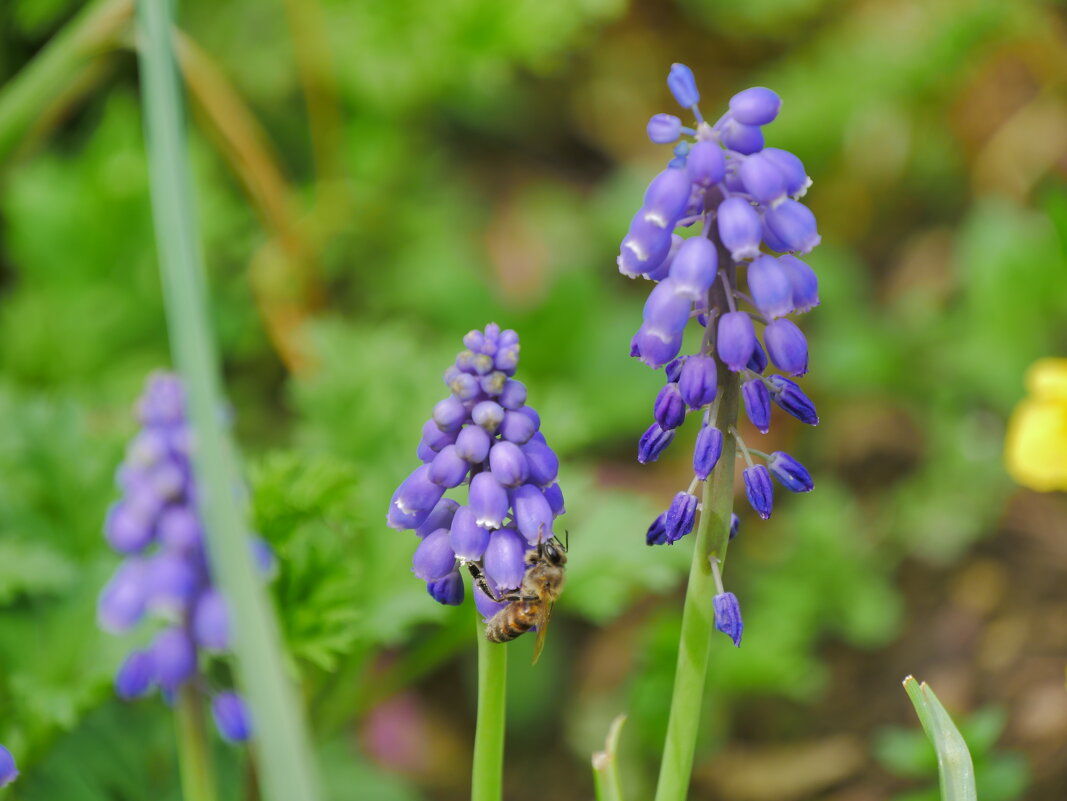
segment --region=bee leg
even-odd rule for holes
[[[484,593],[484,594],[495,602],[500,603],[515,599],[507,595],[500,597],[491,589],[480,567],[475,562],[467,562],[466,565],[475,583]]]

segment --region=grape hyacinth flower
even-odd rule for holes
[[[422,463],[401,483],[391,499],[386,519],[391,528],[413,530],[419,539],[413,558],[413,573],[426,583],[429,595],[440,604],[459,605],[464,600],[463,566],[473,565],[496,598],[480,587],[474,594],[475,604],[486,620],[504,605],[495,600],[520,587],[527,569],[526,554],[555,535],[554,520],[565,512],[562,493],[557,482],[560,461],[540,431],[540,416],[527,402],[527,387],[514,377],[519,357],[519,338],[515,331],[490,323],[483,331],[471,330],[462,340],[466,347],[443,375],[450,394],[434,406],[430,419],[424,424],[416,453]],[[469,486],[464,504],[445,496],[447,490]]]
[[[196,488],[190,460],[191,436],[185,413],[183,391],[179,377],[159,371],[150,376],[135,411],[142,428],[130,443],[116,477],[123,496],[109,508],[104,527],[106,540],[124,559],[98,597],[97,616],[101,628],[116,635],[128,632],[149,616],[163,623],[147,648],[131,650],[115,677],[115,694],[126,700],[142,697],[159,688],[169,699],[185,686],[206,687],[205,674],[200,670],[201,661],[230,649],[230,619],[224,598],[213,585],[205,550],[203,527],[196,505]],[[266,542],[254,540],[254,554],[262,569],[269,569],[274,563]],[[229,740],[247,739],[249,727],[218,723],[219,732]],[[220,692],[215,697],[230,709],[241,703],[233,692]],[[237,714],[216,715],[216,721],[235,721]]]
[[[695,529],[694,518],[703,509],[696,488],[708,482],[724,458],[744,457],[746,494],[754,510],[765,519],[773,510],[772,477],[792,492],[808,492],[813,486],[810,474],[796,459],[780,451],[770,455],[746,446],[737,433],[737,407],[742,406],[755,429],[766,434],[771,426],[772,404],[811,426],[819,422],[814,406],[793,379],[808,372],[808,343],[793,318],[819,304],[817,275],[801,258],[820,242],[814,215],[799,201],[811,183],[799,158],[785,150],[765,146],[763,127],[776,120],[782,101],[770,88],[754,87],[734,95],[726,112],[712,125],[699,112],[700,95],[691,69],[675,63],[666,81],[677,102],[696,118],[692,128],[672,114],[656,114],[648,124],[649,137],[655,143],[675,145],[667,167],[653,179],[620,247],[618,270],[629,278],[643,277],[654,284],[644,308],[642,322],[631,343],[631,354],[653,369],[665,368],[665,383],[652,405],[653,421],[638,443],[638,461],[655,461],[669,445],[689,414],[701,418],[693,455],[694,481],[649,528],[645,538],[648,544],[671,544]],[[741,625],[736,599],[720,587],[716,596],[717,627],[739,642]],[[692,320],[700,332],[700,346],[696,353],[682,354],[684,333]],[[709,553],[721,559],[728,540],[725,530]]]
[[[14,758],[8,749],[0,744],[0,789],[12,783],[18,777],[19,773]]]

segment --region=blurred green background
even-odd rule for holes
[[[186,0],[180,5],[199,204],[219,338],[260,530],[282,557],[275,593],[294,672],[300,679],[332,799],[461,799],[468,791],[475,667],[471,610],[438,607],[408,570],[415,539],[383,525],[389,493],[413,466],[420,425],[445,390],[439,378],[467,330],[495,320],[523,335],[520,375],[561,459],[571,541],[569,577],[543,660],[529,669],[527,637],[513,647],[506,777],[507,799],[590,799],[589,759],[616,713],[628,712],[622,761],[631,798],[647,798],[665,728],[689,544],[648,550],[643,529],[690,477],[685,435],[657,465],[633,461],[660,377],[626,356],[648,285],[620,278],[613,259],[644,185],[669,155],[643,135],[649,114],[674,110],[663,80],[673,60],[693,66],[709,117],[742,87],[768,85],[785,101],[767,141],[800,154],[815,182],[808,196],[824,241],[809,260],[820,274],[823,304],[802,321],[813,348],[807,388],[823,421],[809,430],[778,414],[760,449],[788,448],[812,469],[816,492],[780,500],[768,524],[743,513],[727,579],[746,615],[744,647],[716,642],[692,798],[737,801],[934,799],[934,764],[898,682],[910,671],[930,681],[971,739],[982,801],[1062,801],[1067,783],[1067,501],[1013,488],[1000,460],[1005,423],[1035,357],[1067,353],[1067,18],[1060,4],[1035,0],[679,0],[659,3],[616,0],[230,0]],[[170,364],[151,224],[128,0],[5,0],[0,5],[0,556],[0,741],[17,753],[24,776],[6,796],[31,801],[178,798],[170,711],[157,699],[129,705],[114,700],[110,678],[130,642],[96,632],[94,598],[116,562],[100,535],[114,468],[135,428],[130,408],[149,369]],[[250,798],[246,753],[217,744],[229,798]]]

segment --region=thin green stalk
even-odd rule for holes
[[[199,691],[189,683],[181,689],[175,708],[181,780],[184,801],[216,801],[217,795],[205,725],[203,699]]]
[[[476,635],[478,642],[478,690],[476,727],[473,758],[471,800],[476,801],[499,801],[502,797],[502,776],[504,751],[507,661],[507,646],[486,640],[481,615],[476,612]]]
[[[173,50],[170,4],[165,0],[138,0],[138,36],[152,204],[170,337],[175,362],[184,380],[189,415],[196,442],[193,459],[213,576],[230,604],[234,622],[234,642],[239,682],[249,702],[259,756],[257,762],[263,794],[268,801],[313,801],[318,798],[318,788],[305,726],[293,688],[284,671],[280,636],[261,581],[254,567],[249,543],[244,494],[237,467],[236,450],[223,420],[219,367],[208,316],[207,292],[194,209],[192,179],[188,161],[184,114]]]
[[[605,744],[605,750],[594,753],[592,760],[596,797],[597,801],[624,801],[621,782],[619,777],[617,751],[622,728],[626,720],[626,715],[619,715],[612,722]]]
[[[914,706],[921,723],[937,754],[942,801],[977,801],[973,763],[966,743],[959,731],[933,691],[926,682],[920,683],[909,675],[902,683]]]

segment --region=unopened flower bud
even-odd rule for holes
[[[730,637],[735,646],[739,647],[743,631],[743,623],[737,599],[733,592],[723,592],[713,597],[713,605],[716,629]]]
[[[664,522],[666,530],[666,537],[668,544],[675,542],[690,533],[694,526],[698,502],[696,496],[686,492],[680,492],[675,497],[667,511]]]
[[[657,423],[653,423],[640,438],[638,446],[638,461],[642,464],[656,460],[674,438],[674,430],[665,430]]]
[[[763,519],[767,519],[771,516],[773,504],[773,488],[770,475],[765,465],[756,465],[743,471],[743,476],[747,497],[751,506]]]
[[[719,357],[731,371],[737,372],[744,368],[751,357],[756,345],[756,337],[752,322],[748,314],[744,312],[728,312],[720,317],[718,328],[718,334],[716,346]]]
[[[716,465],[721,454],[723,443],[723,436],[721,431],[714,426],[704,425],[699,432],[695,442],[693,459],[694,471],[699,480],[706,480]]]
[[[792,304],[796,311],[801,313],[806,312],[819,305],[818,284],[817,276],[809,265],[789,253],[778,257],[778,261],[789,278],[792,289]]]
[[[670,266],[670,278],[677,293],[693,301],[703,300],[717,275],[717,251],[711,241],[704,236],[689,238],[681,245]],[[685,317],[688,321],[689,307],[685,311]]]
[[[732,119],[727,119],[721,124],[720,133],[723,145],[729,149],[745,155],[749,155],[760,151],[764,144],[764,136],[761,129],[757,126],[749,126]]]
[[[758,212],[748,201],[741,197],[731,196],[720,203],[717,213],[717,226],[722,243],[730,252],[735,261],[754,258],[760,254],[760,244],[762,236],[761,220]]]
[[[775,206],[786,198],[787,192],[785,177],[772,161],[763,157],[763,152],[757,152],[747,157],[742,163],[738,171],[738,175],[746,192],[755,200],[763,206]]]
[[[767,466],[771,475],[790,491],[797,493],[810,492],[813,488],[813,480],[808,470],[798,461],[790,455],[780,451],[774,451],[768,461]]]
[[[117,672],[115,679],[115,692],[122,700],[129,700],[146,695],[153,686],[155,679],[155,669],[151,651],[134,651],[129,654]],[[2,765],[0,765],[0,786],[3,786],[2,775]]]
[[[212,712],[216,727],[221,735],[229,742],[237,743],[247,741],[251,735],[250,715],[242,698],[236,693],[227,691],[217,694],[212,702]]]
[[[714,358],[707,356],[699,355],[688,358],[681,367],[677,380],[680,393],[687,406],[692,409],[699,409],[714,401],[717,390],[717,368]]]
[[[646,545],[658,545],[667,544],[667,533],[665,521],[666,517],[666,513],[661,513],[653,522],[649,527],[646,534]]]
[[[793,200],[786,200],[765,212],[765,218],[767,225],[777,238],[785,245],[787,250],[803,254],[811,251],[822,240],[818,233],[814,215],[805,205]]]
[[[655,419],[663,429],[668,430],[676,428],[685,422],[686,406],[679,391],[677,384],[668,383],[660,391],[655,401],[653,410]]]
[[[777,148],[770,147],[763,149],[762,154],[776,166],[785,176],[787,192],[795,199],[802,196],[811,184],[811,180],[807,175],[803,164],[799,158],[791,152]]]
[[[695,184],[705,187],[721,182],[725,175],[725,160],[723,152],[719,145],[710,141],[700,141],[693,146],[688,154],[686,170],[690,181]]]
[[[494,444],[490,450],[489,459],[491,472],[503,487],[517,487],[525,482],[529,472],[526,458],[519,446],[512,442],[504,440]]]
[[[676,141],[680,135],[682,124],[679,118],[671,114],[660,113],[651,117],[647,126],[647,133],[649,138],[653,143],[662,144],[668,144]]]
[[[816,409],[813,403],[799,387],[796,383],[782,376],[775,375],[769,379],[776,389],[772,392],[772,400],[781,408],[789,414],[802,422],[813,426],[818,425],[819,421]]]
[[[757,378],[746,382],[742,385],[742,396],[746,413],[753,426],[763,433],[768,433],[770,422],[770,394],[762,379]]]
[[[461,605],[464,597],[464,583],[461,575],[458,570],[454,570],[446,576],[438,580],[427,582],[427,593],[440,604],[456,606]]]
[[[764,332],[764,339],[770,359],[775,365],[788,374],[795,376],[803,375],[808,370],[808,352],[806,339],[801,331],[790,319],[781,318],[768,324]]]
[[[475,518],[478,525],[493,529],[500,528],[508,512],[509,504],[506,490],[500,484],[491,472],[483,472],[474,476],[470,482],[469,499],[470,506],[475,513]]]
[[[428,478],[434,483],[446,488],[452,488],[463,484],[471,465],[461,457],[455,445],[448,445],[435,456],[429,467]]]
[[[789,314],[793,308],[793,286],[789,275],[776,258],[764,255],[753,260],[749,266],[747,276],[750,295],[759,310],[772,319]]]
[[[777,117],[781,104],[781,98],[773,91],[764,87],[752,87],[734,95],[729,102],[731,116],[740,123],[747,125],[761,126],[771,123]]]
[[[514,529],[501,529],[493,532],[486,550],[483,563],[486,574],[499,589],[516,589],[521,585],[525,570],[525,559],[526,543]]]
[[[673,63],[667,81],[668,87],[676,100],[683,108],[690,108],[699,103],[700,96],[696,86],[696,81],[691,69],[684,64]]]

